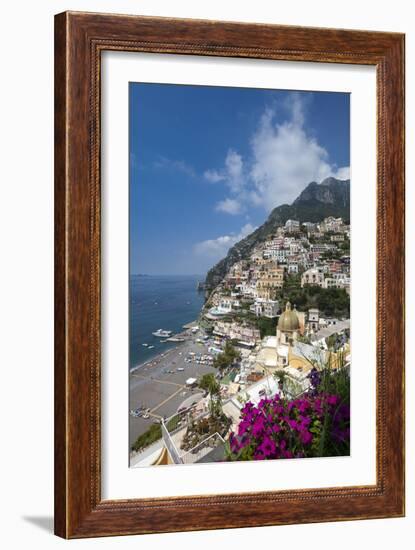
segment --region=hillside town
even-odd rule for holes
[[[184,334],[184,343],[160,363],[160,376],[167,375],[172,383],[182,384],[181,402],[171,414],[157,415],[157,408],[146,411],[156,423],[153,427],[154,437],[145,432],[132,447],[131,463],[133,467],[154,464],[206,462],[311,456],[312,441],[319,429],[318,413],[312,416],[315,427],[311,429],[302,413],[291,417],[297,406],[304,409],[316,406],[315,392],[320,384],[321,399],[344,404],[334,389],[339,380],[348,380],[351,357],[350,340],[350,227],[342,218],[328,217],[317,223],[289,219],[264,241],[257,243],[249,256],[234,263],[223,279],[209,294],[199,319]],[[283,433],[287,422],[292,428],[285,439],[292,442],[294,432],[299,443],[291,450],[272,440],[267,451],[253,435],[248,442],[247,433],[258,428],[245,425],[254,412],[258,416],[265,407],[273,411],[286,405],[291,412],[280,417],[285,419],[272,421],[269,429]],[[334,447],[339,454],[346,454],[348,439],[347,413],[343,409],[343,415],[334,428],[341,441]],[[172,362],[183,366],[171,369]],[[326,456],[335,452],[327,447]],[[143,413],[139,407],[135,414]]]

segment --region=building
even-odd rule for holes
[[[337,248],[336,245],[324,244],[314,244],[310,246],[310,251],[313,255],[322,254],[323,254],[330,251],[334,252]]]
[[[242,325],[236,322],[231,322],[219,321],[215,323],[213,333],[215,336],[226,337],[230,339],[238,341],[238,343],[252,347],[256,345],[261,339],[260,332],[258,329]]]
[[[234,298],[235,297],[227,296],[223,296],[219,304],[219,308],[222,312],[226,313],[230,313],[233,309],[237,309],[241,306],[239,300]]]
[[[209,314],[210,318],[218,316],[230,314],[235,310],[240,308],[241,304],[238,298],[228,296],[221,296],[219,302],[213,307],[209,309]]]
[[[292,220],[291,219],[287,220],[284,227],[287,232],[290,233],[296,233],[300,232],[300,222],[296,220]]]
[[[242,282],[238,287],[239,291],[243,297],[249,297],[247,298],[254,297],[254,299],[257,295],[256,286],[256,284],[252,282]]]
[[[301,277],[301,288],[307,285],[323,287],[324,285],[324,275],[321,271],[316,268],[312,268],[304,272]]]
[[[287,255],[288,257],[288,251],[282,248],[281,249],[273,250],[269,252],[269,257],[273,259],[279,263],[284,263],[286,260]]]
[[[309,330],[315,332],[319,330],[319,310],[315,308],[313,308],[308,310],[308,326]]]
[[[255,303],[250,306],[250,311],[254,313],[258,317],[263,316],[261,317],[273,318],[277,316],[279,309],[279,303],[277,300],[273,300],[261,298],[256,298]]]
[[[330,277],[325,278],[323,288],[332,288],[345,289],[349,294],[350,288],[350,277],[344,274],[340,273],[335,273]]]
[[[328,277],[324,279],[323,288],[327,289],[332,288],[338,288],[338,285],[337,280],[331,277]]]
[[[324,233],[327,232],[339,233],[340,232],[344,229],[343,224],[343,219],[341,218],[335,218],[331,216],[329,217],[324,219],[322,223],[320,225],[320,231]]]
[[[310,222],[304,222],[302,225],[306,230],[309,235],[316,233],[318,229],[317,228],[317,224]]]
[[[263,270],[259,270],[257,274],[257,280],[256,285],[257,291],[266,290],[270,291],[280,289],[283,287],[284,277],[284,272],[283,268],[277,267],[269,267]]]
[[[332,259],[330,260],[326,260],[325,262],[329,269],[329,272],[333,274],[337,273],[341,273],[343,265],[341,261],[336,259]]]

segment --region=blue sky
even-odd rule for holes
[[[291,203],[311,180],[319,182],[331,175],[344,179],[348,179],[350,161],[349,94],[321,92],[299,92],[236,88],[130,83],[130,260],[132,273],[163,274],[203,274],[225,255],[230,246],[264,222],[271,210],[282,203]]]

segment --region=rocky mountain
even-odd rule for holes
[[[227,256],[210,269],[206,277],[206,287],[212,289],[221,281],[233,264],[242,259],[246,259],[256,245],[266,240],[282,225],[289,219],[294,219],[303,222],[318,222],[329,216],[342,217],[348,224],[350,213],[350,180],[339,180],[330,176],[319,184],[315,182],[309,183],[291,205],[285,204],[276,207],[270,214],[267,220],[251,234],[234,245],[228,252]]]

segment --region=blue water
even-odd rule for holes
[[[130,280],[130,353],[129,368],[131,369],[177,344],[171,343],[161,343],[160,338],[155,337],[151,334],[158,329],[170,330],[174,333],[181,332],[184,325],[197,319],[204,302],[204,293],[196,290],[197,282],[203,280],[204,276],[145,276],[131,275]],[[154,346],[153,350],[143,346],[143,342]]]

